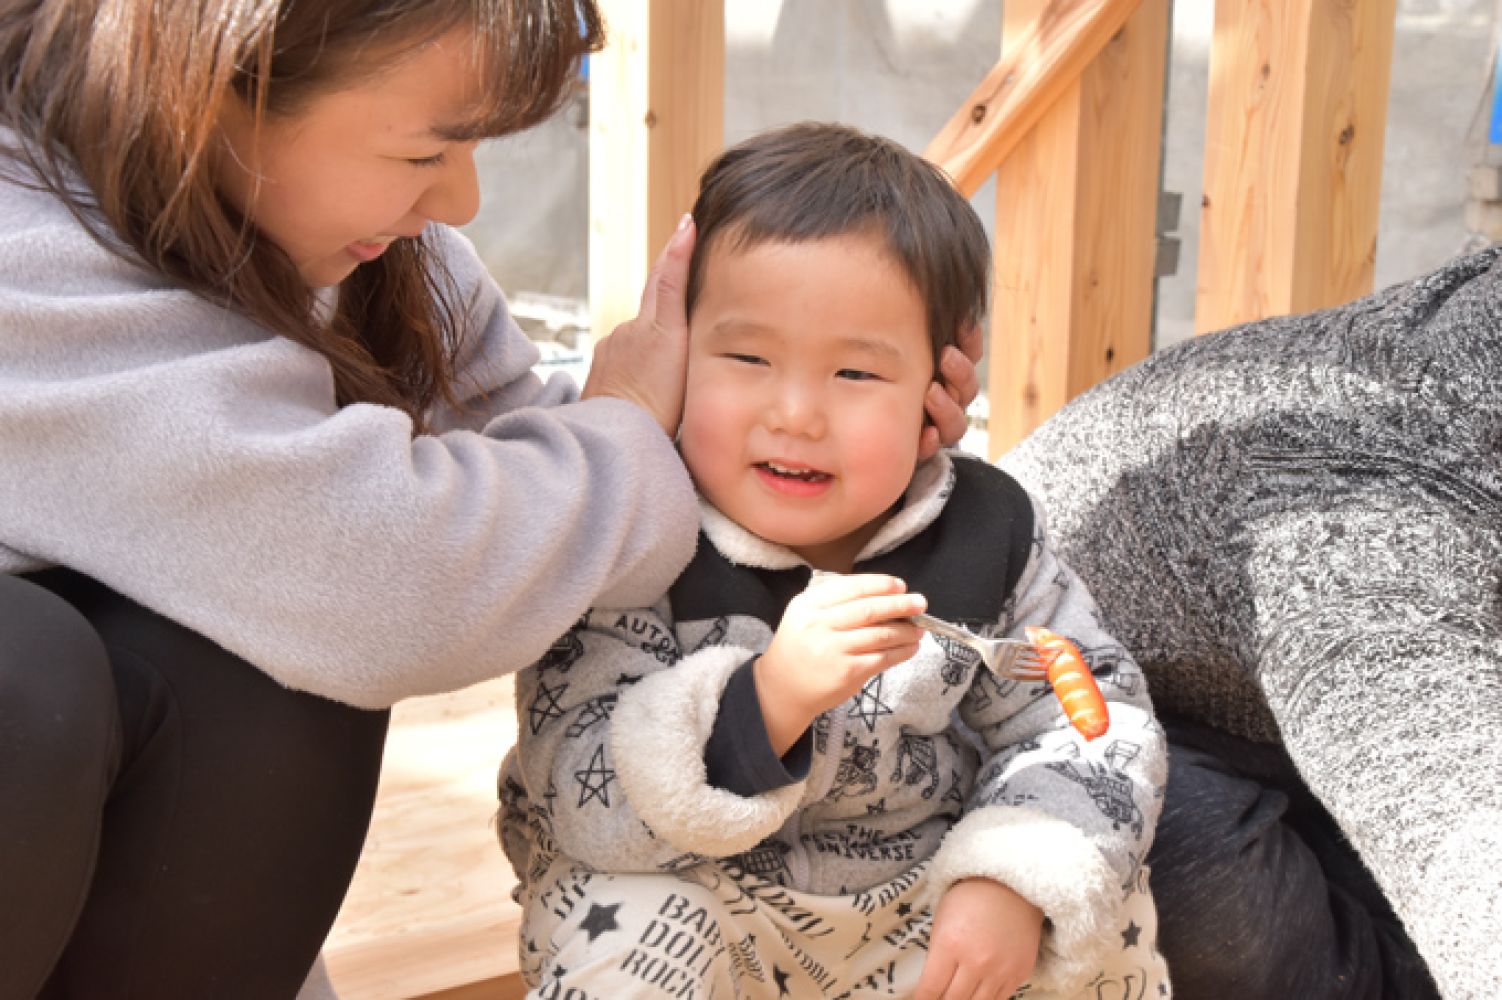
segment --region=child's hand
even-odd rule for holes
[[[1029,978],[1036,963],[1042,933],[1043,912],[1005,885],[987,878],[971,878],[955,883],[944,895],[935,912],[928,956],[914,994],[915,1000],[1006,1000]]]
[[[917,650],[922,630],[905,619],[924,610],[927,603],[921,595],[907,594],[902,580],[880,574],[842,575],[817,575],[806,590],[788,604],[772,642],[753,667],[759,699],[772,747],[779,755],[786,752],[819,714],[850,699],[874,675],[913,656]]]

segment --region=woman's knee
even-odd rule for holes
[[[33,996],[64,948],[83,905],[95,868],[101,818],[118,757],[119,715],[105,648],[84,617],[62,598],[26,579],[0,575],[0,887],[0,996]]]
[[[42,780],[41,770],[51,765],[63,768],[99,768],[112,755],[119,724],[117,696],[105,647],[88,620],[66,600],[24,577],[0,575],[0,755],[28,761],[27,771]],[[64,787],[79,787],[76,779]]]
[[[184,721],[182,737],[192,759],[215,767],[225,774],[246,773],[296,775],[291,784],[312,790],[331,785],[348,785],[359,773],[374,783],[386,729],[386,713],[365,711],[285,687],[246,660],[204,636],[116,594],[109,594],[91,609],[92,618],[107,647],[116,654],[114,668],[131,723],[142,731],[154,728],[159,720],[172,715]]]

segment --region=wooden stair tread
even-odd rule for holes
[[[523,996],[517,969],[516,942],[520,911],[509,898],[515,879],[495,837],[496,777],[501,759],[516,737],[512,679],[507,677],[451,694],[408,700],[395,708],[371,829],[349,893],[324,949],[330,977],[342,1000],[404,1000],[422,996],[438,1000],[495,1000]]]

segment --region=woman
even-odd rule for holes
[[[296,993],[339,906],[368,821],[389,705],[405,696],[453,689],[526,665],[593,602],[640,604],[663,590],[689,557],[696,522],[691,490],[671,445],[682,398],[685,329],[681,289],[694,229],[683,225],[653,272],[640,315],[601,343],[584,390],[529,374],[535,356],[470,247],[450,230],[476,213],[475,142],[528,127],[553,111],[581,56],[602,42],[599,13],[577,0],[216,0],[4,0],[0,11],[0,627],[0,996],[278,997]],[[935,388],[932,415],[948,439],[959,437],[960,408]],[[974,394],[973,367],[955,354],[946,370],[961,399]]]

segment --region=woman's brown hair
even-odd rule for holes
[[[990,246],[978,215],[938,168],[891,140],[840,124],[805,122],[760,133],[721,153],[704,171],[693,214],[698,236],[690,266],[686,300],[691,313],[702,285],[704,264],[712,247],[722,242],[734,250],[775,242],[795,243],[849,234],[868,234],[878,239],[911,282],[925,308],[935,363],[945,346],[954,343],[961,329],[984,319],[990,276]]]
[[[28,165],[36,180],[59,196],[105,245],[128,250],[175,282],[320,352],[333,367],[339,403],[373,402],[402,408],[420,429],[426,409],[441,398],[453,401],[454,358],[464,333],[447,277],[420,240],[398,240],[378,260],[361,266],[341,284],[333,322],[318,320],[313,293],[283,252],[253,230],[217,188],[211,167],[221,111],[232,97],[244,101],[256,118],[293,114],[319,95],[378,71],[380,54],[396,54],[458,28],[473,28],[477,62],[487,81],[490,136],[518,132],[547,118],[563,101],[582,57],[602,44],[604,27],[591,0],[0,0],[0,122],[15,134],[2,152]]]

